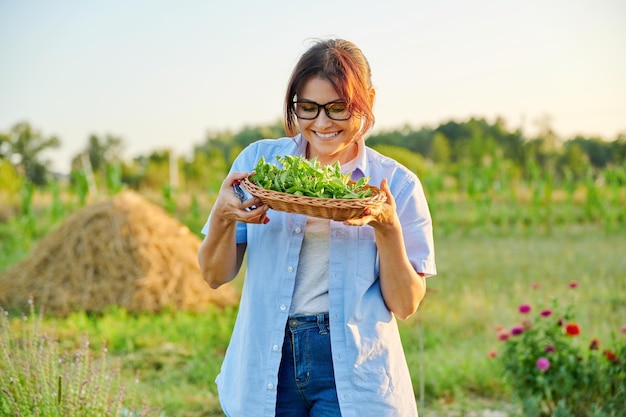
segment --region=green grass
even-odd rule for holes
[[[495,330],[500,324],[508,328],[519,322],[518,306],[527,302],[539,309],[539,303],[548,306],[552,297],[558,298],[561,304],[575,305],[577,317],[583,331],[580,342],[586,345],[594,336],[605,342],[626,323],[626,259],[623,255],[626,239],[624,234],[607,234],[600,230],[589,227],[562,229],[550,235],[524,236],[515,235],[506,237],[449,235],[437,239],[437,259],[439,275],[428,280],[429,292],[416,317],[403,324],[408,361],[414,367],[418,367],[420,359],[416,347],[415,325],[423,322],[426,403],[444,396],[501,398],[509,395],[507,387],[503,387],[497,362],[488,358],[488,353],[499,348]],[[571,289],[568,284],[572,281],[579,282],[579,288]],[[539,288],[533,290],[533,284],[539,284]]]
[[[499,324],[510,328],[519,318],[517,305],[558,297],[562,303],[574,303],[582,330],[581,343],[586,343],[594,337],[604,341],[626,324],[626,237],[623,214],[613,215],[614,223],[591,221],[581,216],[582,207],[561,205],[533,208],[534,214],[521,206],[515,209],[511,203],[484,205],[464,201],[459,204],[448,202],[433,203],[436,237],[438,276],[428,279],[428,293],[417,314],[399,325],[423,416],[441,409],[463,412],[476,408],[509,408],[510,391],[503,383],[498,362],[488,358],[488,353],[499,348],[495,329]],[[110,357],[120,360],[123,383],[132,387],[129,394],[163,410],[166,416],[222,416],[214,382],[234,324],[237,309],[211,310],[203,314],[171,311],[158,314],[129,314],[119,308],[111,308],[102,315],[94,315],[77,312],[66,318],[45,317],[43,325],[57,336],[65,349],[77,348],[86,334],[95,353],[106,342]],[[8,222],[0,224],[1,247],[0,271],[26,255],[38,237],[51,228],[43,214],[31,240],[21,238],[19,224]],[[191,217],[184,220],[192,230],[198,230],[209,210],[204,208],[185,209],[182,205],[177,211]],[[20,326],[19,314],[13,315],[12,326]],[[579,287],[573,290],[567,287],[571,281],[579,282]],[[241,276],[234,284],[241,285]],[[531,284],[540,284],[537,290]]]
[[[626,281],[624,277],[626,262],[622,248],[626,247],[626,235],[608,234],[592,228],[581,230],[573,228],[552,235],[495,237],[440,236],[436,241],[439,275],[428,280],[429,292],[416,316],[400,324],[408,362],[411,368],[418,399],[424,401],[426,411],[443,407],[474,407],[506,399],[509,393],[502,383],[498,363],[487,356],[489,351],[499,347],[494,328],[498,325],[513,325],[518,318],[517,306],[539,296],[547,300],[553,296],[576,303],[583,332],[582,340],[597,337],[604,341],[626,321]],[[152,405],[161,407],[167,416],[221,416],[214,383],[236,315],[236,309],[214,310],[202,314],[179,312],[131,315],[120,309],[113,308],[101,316],[76,313],[64,319],[46,318],[45,325],[55,329],[67,347],[78,344],[83,333],[89,335],[92,346],[99,347],[105,339],[111,356],[121,359],[125,384],[135,385],[135,390]],[[424,373],[424,398],[419,395],[421,367]],[[420,352],[420,324],[422,325],[424,350]],[[573,279],[581,285],[573,290],[567,286]],[[541,288],[532,290],[532,283],[539,283]]]

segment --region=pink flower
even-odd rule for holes
[[[531,286],[532,289],[536,289],[540,288],[540,284],[536,283],[532,283]]]
[[[622,333],[626,333],[626,325],[621,327],[621,331]]]
[[[541,311],[540,315],[543,317],[550,317],[548,316],[552,315],[552,311],[548,309]]]
[[[503,331],[498,334],[498,339],[501,341],[505,341],[509,339],[510,338],[510,334],[508,333],[509,332]]]
[[[517,335],[521,335],[524,331],[524,327],[520,326],[516,326],[511,329],[511,335],[515,336]]]
[[[527,304],[524,304],[519,307],[519,312],[523,314],[526,314],[530,312],[531,310],[531,306]]]
[[[548,370],[550,366],[550,362],[547,358],[543,357],[541,357],[537,360],[536,365],[536,366],[540,371],[544,372]]]
[[[547,345],[545,348],[545,352],[548,353],[556,352],[556,348],[552,345]]]
[[[490,351],[488,355],[489,358],[496,358],[497,356],[497,352],[495,351]]]
[[[570,283],[568,284],[570,288],[577,288],[579,285],[580,284],[576,281],[570,281]]]

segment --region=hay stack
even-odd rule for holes
[[[42,239],[29,258],[11,268],[0,277],[0,307],[24,306],[32,294],[36,304],[45,306],[46,311],[64,314],[77,310],[98,312],[110,305],[119,305],[130,311],[157,311],[166,308],[200,311],[212,303],[221,307],[236,304],[239,296],[232,286],[225,285],[216,290],[211,289],[202,279],[197,261],[200,239],[159,207],[150,203],[137,193],[127,191],[110,200],[88,206],[73,215],[55,231]]]

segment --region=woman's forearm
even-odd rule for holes
[[[425,278],[414,269],[407,256],[402,233],[399,224],[397,228],[387,229],[383,231],[377,229],[376,240],[379,253],[381,290],[383,298],[389,310],[402,320],[409,318],[417,309],[425,294],[426,288]]]
[[[209,232],[201,244],[198,253],[198,260],[202,276],[207,283],[213,288],[217,288],[222,285],[232,280],[237,274],[240,268],[243,257],[244,248],[237,246],[235,236],[236,222],[229,219],[221,219],[216,216],[212,216],[209,225]]]

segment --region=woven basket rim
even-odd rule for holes
[[[252,195],[260,199],[266,205],[275,210],[309,215],[317,217],[339,220],[345,220],[351,218],[359,217],[366,208],[371,208],[376,207],[382,204],[386,201],[386,195],[380,188],[367,184],[364,187],[372,190],[372,195],[366,198],[354,199],[324,198],[297,195],[265,189],[255,184],[247,177],[241,180],[241,185]]]

